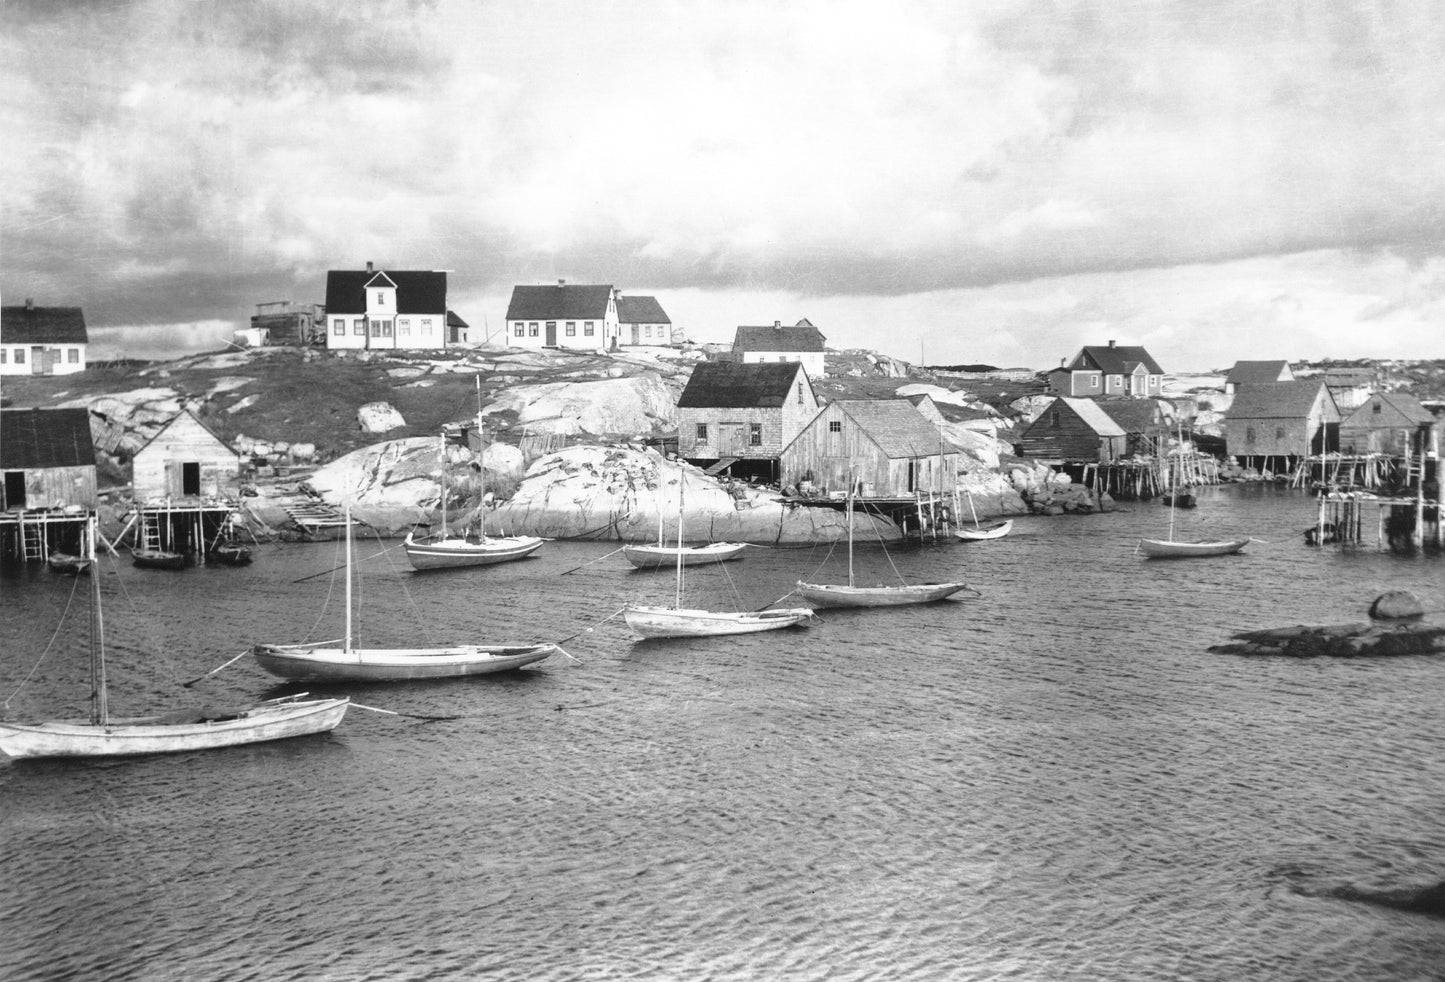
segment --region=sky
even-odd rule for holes
[[[0,299],[83,309],[97,356],[166,357],[222,347],[263,301],[323,302],[327,269],[448,269],[449,305],[481,333],[499,334],[513,285],[568,280],[654,296],[692,341],[729,342],[738,325],[811,320],[835,348],[865,348],[914,362],[1050,368],[1088,344],[1143,344],[1170,373],[1226,368],[1237,359],[1445,358],[1445,15],[1432,0],[1188,0],[961,0],[866,2],[451,0],[3,0],[0,4]]]

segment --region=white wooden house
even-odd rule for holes
[[[87,363],[88,334],[82,310],[78,307],[37,307],[28,297],[25,304],[0,308],[0,375],[53,375],[77,373],[85,370]]]
[[[506,345],[522,348],[567,348],[599,351],[615,349],[620,342],[620,326],[616,290],[610,285],[570,285],[559,279],[555,285],[518,285],[514,287],[506,316]]]
[[[207,499],[229,499],[239,494],[240,476],[240,456],[189,410],[183,410],[151,438],[133,457],[133,486],[135,499],[139,502],[186,498]]]
[[[753,326],[741,325],[736,328],[732,351],[733,360],[743,364],[778,362],[797,362],[803,364],[812,378],[823,378],[825,374],[825,336],[805,318],[789,328],[776,321],[770,326]]]
[[[446,348],[448,338],[447,273],[439,271],[379,270],[369,261],[365,270],[332,270],[328,272],[325,310],[326,344],[330,350],[428,350]]]
[[[674,344],[671,320],[656,298],[651,296],[624,296],[618,290],[615,295],[620,332],[620,343],[625,346],[670,346]]]

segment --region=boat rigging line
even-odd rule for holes
[[[557,575],[567,575],[601,560],[611,557],[624,550],[627,546],[625,545],[604,555],[594,558],[594,559],[565,571]]]
[[[185,682],[181,683],[182,687],[189,688],[202,681],[218,673],[222,670],[249,654],[252,649],[246,648],[239,654],[216,668],[202,675]]]

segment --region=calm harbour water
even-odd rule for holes
[[[1181,538],[1252,534],[1263,540],[1236,558],[1147,562],[1133,555],[1138,535],[1163,536],[1168,509],[1144,502],[1110,515],[1019,520],[1006,540],[859,552],[860,579],[887,580],[890,560],[912,581],[966,578],[982,596],[895,611],[826,612],[814,628],[733,638],[636,642],[614,613],[628,600],[671,602],[671,573],[633,573],[610,543],[550,543],[533,560],[426,576],[410,573],[395,543],[364,543],[361,640],[378,645],[457,640],[561,640],[573,657],[501,677],[341,689],[369,707],[463,719],[428,722],[353,709],[334,734],[225,751],[109,762],[0,762],[0,977],[10,980],[707,979],[1436,979],[1445,960],[1441,921],[1327,897],[1330,888],[1419,886],[1445,881],[1445,657],[1336,660],[1245,659],[1204,650],[1237,629],[1357,620],[1384,589],[1412,589],[1432,608],[1445,607],[1445,560],[1305,546],[1314,507],[1305,495],[1259,487],[1205,489],[1198,509],[1179,515]],[[104,563],[113,711],[125,715],[205,701],[241,704],[286,692],[245,659],[187,691],[179,686],[260,641],[340,636],[341,582],[315,574],[340,562],[334,543],[262,546],[252,567],[160,572]],[[32,570],[0,580],[0,696],[10,719],[83,713],[87,694],[83,616],[48,644],[75,581]],[[798,577],[842,578],[841,550],[751,548],[742,562],[688,574],[690,600],[756,608],[786,593]]]

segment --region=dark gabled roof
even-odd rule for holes
[[[332,270],[327,273],[326,308],[327,314],[365,314],[367,309],[365,290],[375,280],[377,285],[386,286],[388,281],[396,287],[397,314],[419,314],[436,313],[446,309],[447,273],[439,271],[426,271]]]
[[[1226,377],[1226,383],[1241,384],[1270,383],[1282,380],[1280,376],[1290,367],[1286,360],[1242,360],[1236,362]]]
[[[1073,370],[1094,369],[1110,375],[1128,375],[1133,373],[1135,367],[1142,364],[1149,374],[1163,375],[1163,370],[1143,346],[1105,346],[1085,346],[1068,367]]]
[[[605,320],[608,302],[613,292],[612,285],[577,285],[553,284],[544,286],[519,285],[514,288],[506,316],[506,320],[575,320],[584,319]]]
[[[804,318],[796,325],[789,327],[778,324],[759,326],[737,326],[733,348],[734,353],[751,352],[823,352],[826,337]]]
[[[1299,380],[1247,386],[1237,393],[1225,415],[1229,419],[1296,419],[1308,416],[1324,384],[1319,377]]]
[[[468,328],[469,324],[453,311],[448,309],[446,317],[447,326],[455,327]]]
[[[618,319],[620,323],[635,324],[665,323],[671,324],[670,319],[654,296],[626,296],[617,298]]]
[[[83,408],[65,409],[14,409],[0,410],[0,467],[8,469],[31,469],[57,467],[95,466],[95,457],[90,425],[90,411]]]
[[[775,408],[783,405],[799,373],[807,375],[800,362],[762,363],[705,362],[696,365],[677,403],[678,408]]]
[[[840,410],[854,421],[879,447],[890,458],[915,458],[936,456],[942,453],[957,453],[956,448],[946,444],[940,430],[925,417],[912,402],[905,398],[884,400],[838,400],[836,404]]]
[[[1097,406],[1127,434],[1140,434],[1159,429],[1163,424],[1162,410],[1154,399],[1132,399],[1097,400]]]
[[[1341,428],[1367,428],[1414,426],[1434,423],[1436,417],[1412,395],[1402,392],[1374,393],[1341,422]],[[1374,406],[1380,404],[1382,411],[1376,412]]]
[[[28,305],[0,307],[0,342],[14,344],[49,343],[88,344],[88,335],[81,307],[36,307]]]

